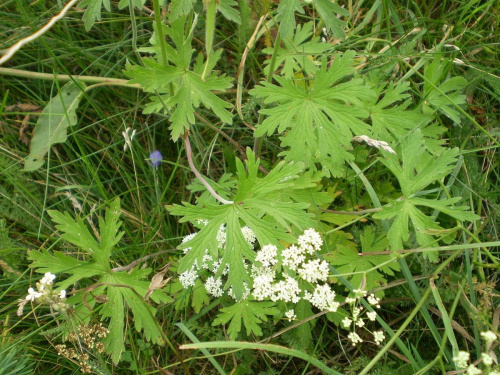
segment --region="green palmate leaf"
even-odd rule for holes
[[[61,238],[75,245],[85,254],[90,255],[93,261],[85,261],[76,259],[69,255],[56,252],[52,254],[45,250],[41,252],[29,251],[29,257],[33,262],[30,267],[35,268],[40,272],[64,273],[70,276],[66,280],[58,282],[59,287],[65,289],[83,279],[98,278],[92,286],[85,291],[78,292],[72,297],[76,301],[86,302],[86,306],[91,306],[96,303],[86,291],[94,290],[95,295],[106,294],[109,300],[104,303],[100,312],[103,318],[110,318],[109,328],[110,333],[106,339],[106,348],[115,363],[119,361],[124,344],[124,321],[127,308],[132,312],[135,327],[137,331],[144,331],[145,339],[159,344],[163,344],[162,333],[154,319],[155,309],[144,302],[144,298],[151,282],[144,280],[152,269],[137,269],[127,272],[114,272],[110,266],[110,256],[123,235],[119,230],[121,223],[119,219],[121,212],[119,198],[111,202],[104,217],[99,219],[100,235],[100,241],[96,240],[80,217],[74,219],[67,213],[63,214],[55,211],[49,211],[50,216],[56,224],[57,229],[62,232]],[[170,300],[164,292],[157,290],[151,294],[151,299],[156,302],[165,302]]]
[[[315,163],[321,163],[325,172],[337,176],[342,173],[342,166],[346,160],[352,160],[353,156],[348,151],[353,135],[369,134],[369,126],[362,120],[368,117],[368,113],[361,102],[373,100],[374,92],[360,80],[356,78],[346,81],[354,72],[354,51],[348,51],[342,55],[338,54],[327,71],[325,60],[313,81],[300,86],[289,80],[276,76],[275,79],[281,86],[265,82],[251,91],[252,95],[264,99],[265,104],[276,103],[275,107],[263,109],[259,112],[267,116],[262,124],[258,126],[255,135],[259,136],[276,132],[286,134],[281,138],[283,147],[287,149],[280,155],[285,155],[287,160],[291,160],[304,162],[311,168],[315,168]]]
[[[313,0],[314,7],[315,7],[328,30],[331,31],[336,38],[343,39],[345,35],[344,27],[346,26],[346,23],[338,18],[337,15],[348,16],[350,15],[349,11],[335,4],[330,0]]]
[[[84,24],[86,31],[90,30],[95,22],[101,20],[101,11],[102,5],[109,13],[111,10],[110,0],[82,0],[79,5],[80,8],[86,8],[83,18]]]
[[[418,128],[402,142],[401,165],[396,155],[386,153],[382,161],[398,179],[403,196],[395,201],[391,201],[389,205],[384,206],[382,210],[373,216],[378,219],[393,219],[388,235],[390,247],[396,250],[403,248],[403,243],[409,240],[409,225],[411,221],[418,244],[431,247],[434,240],[433,235],[442,229],[431,217],[424,214],[417,206],[426,206],[432,209],[437,210],[453,217],[458,220],[476,220],[478,216],[468,211],[466,206],[452,206],[462,198],[456,198],[440,200],[416,197],[426,187],[450,174],[456,163],[456,159],[459,153],[458,149],[444,149],[438,157],[428,152],[421,133]],[[434,253],[428,252],[427,256],[433,261],[437,259]]]
[[[167,44],[165,46],[170,64],[160,63],[159,47],[155,46],[156,60],[148,58],[143,59],[144,66],[135,66],[128,64],[124,74],[131,79],[130,83],[140,84],[146,92],[160,94],[153,99],[152,103],[146,106],[144,113],[171,112],[170,120],[171,124],[172,138],[176,141],[195,121],[194,113],[202,105],[211,110],[224,122],[232,123],[232,115],[228,110],[232,105],[216,96],[212,91],[223,91],[232,86],[230,78],[223,75],[218,77],[211,72],[213,68],[222,55],[222,49],[211,54],[209,60],[204,62],[201,54],[197,57],[194,67],[190,67],[193,51],[191,46],[192,33],[188,31],[185,35],[184,28],[186,19],[183,15],[171,23],[171,27],[165,27],[164,31],[175,44],[175,48]]]
[[[293,242],[295,238],[289,234],[292,225],[302,230],[312,226],[311,215],[305,212],[308,203],[293,203],[284,192],[313,186],[312,182],[299,178],[305,166],[301,163],[280,163],[266,176],[260,179],[257,175],[259,162],[249,148],[247,152],[246,171],[242,162],[237,159],[238,180],[237,189],[232,200],[236,203],[228,205],[221,205],[204,201],[195,205],[187,203],[167,207],[171,214],[183,216],[181,222],[189,221],[194,224],[200,220],[205,220],[209,222],[193,239],[181,245],[180,248],[191,248],[180,262],[178,272],[183,272],[190,269],[196,263],[201,264],[206,249],[214,259],[221,259],[222,263],[219,269],[223,270],[225,266],[229,265],[228,281],[225,289],[232,287],[237,300],[243,295],[245,282],[249,286],[251,281],[244,264],[245,260],[251,261],[255,258],[255,254],[242,235],[241,229],[245,224],[253,230],[261,246],[272,244],[279,246],[281,240]],[[223,252],[219,254],[217,236],[220,226],[226,226],[227,238]]]
[[[313,76],[317,70],[317,63],[311,55],[316,55],[321,54],[332,47],[329,44],[321,42],[319,36],[313,36],[313,22],[309,22],[303,25],[298,25],[294,35],[290,38],[284,39],[282,43],[284,48],[279,45],[275,65],[275,71],[282,65],[281,74],[287,78],[292,78],[296,72],[303,71],[309,76]],[[266,67],[264,70],[266,77],[269,73],[271,59],[265,60]],[[267,48],[262,51],[270,56],[273,52],[274,48]]]
[[[296,26],[295,16],[295,12],[298,12],[303,15],[304,11],[299,0],[283,0],[279,2],[277,12],[276,19],[281,27],[279,28],[281,36],[283,39],[287,37],[292,33]]]
[[[360,255],[354,246],[338,245],[335,251],[323,257],[337,268],[338,272],[344,274],[356,273],[349,278],[351,284],[357,287],[364,284],[365,290],[372,290],[387,282],[385,275],[393,276],[395,272],[400,270],[396,255]],[[385,236],[376,237],[371,226],[366,228],[361,238],[362,253],[368,253],[386,250],[389,242]],[[383,291],[380,291],[379,297],[383,296]]]
[[[257,336],[262,336],[262,331],[259,324],[267,321],[267,316],[276,316],[280,311],[274,306],[275,302],[257,302],[246,300],[237,302],[231,306],[220,310],[221,312],[214,321],[212,325],[214,326],[224,324],[230,322],[227,332],[231,340],[235,340],[242,328],[242,319],[245,326],[247,335],[254,334]]]
[[[76,124],[77,122],[76,110],[83,95],[86,85],[78,81],[76,82],[70,82],[63,86],[58,94],[50,100],[40,116],[33,132],[33,137],[30,144],[30,154],[26,160],[24,170],[27,171],[33,171],[39,169],[45,162],[44,158],[51,146],[57,143],[65,142],[67,138],[67,128]]]
[[[194,4],[197,0],[172,0],[171,4],[170,5],[170,19],[173,21],[183,16],[188,15],[193,8]]]
[[[446,79],[447,72],[451,63],[448,61],[441,60],[441,55],[436,55],[432,63],[427,66],[424,71],[424,78],[425,76],[423,95],[424,93],[425,101],[423,107],[424,111],[431,112],[442,112],[454,122],[460,125],[460,114],[456,107],[465,104],[466,97],[462,92],[468,81],[462,77],[454,77],[450,79]]]
[[[234,0],[219,0],[218,2],[218,6],[217,8],[225,18],[238,24],[241,24],[240,13],[239,15],[238,9],[233,8],[239,4]]]

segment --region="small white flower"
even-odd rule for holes
[[[41,284],[48,285],[52,285],[53,282],[56,277],[57,276],[49,272],[48,272],[44,274],[44,276],[40,281]]]
[[[281,300],[285,302],[299,303],[300,299],[299,295],[301,291],[298,281],[286,275],[284,280],[280,281],[273,286],[273,290],[274,292],[271,298],[272,301],[276,301]]]
[[[374,312],[367,312],[367,317],[368,317],[370,321],[374,321],[376,320],[377,312],[373,311]]]
[[[194,266],[192,269],[184,272],[179,275],[179,280],[184,288],[186,289],[195,285],[195,283],[198,277],[197,269]]]
[[[364,290],[360,289],[356,289],[354,290],[353,291],[354,295],[355,293],[355,298],[362,298],[366,296],[367,294],[368,293]]]
[[[354,346],[358,343],[364,342],[363,341],[357,333],[351,332],[348,336],[353,346]]]
[[[482,373],[482,371],[473,365],[471,363],[467,369],[466,375],[481,375]]]
[[[304,298],[310,302],[314,306],[321,310],[327,310],[331,312],[336,312],[340,304],[334,300],[336,295],[334,291],[326,284],[322,285],[318,285],[312,294],[308,293],[305,293]]]
[[[209,294],[210,294],[215,297],[221,297],[223,294],[222,286],[222,282],[221,278],[216,278],[212,276],[206,280],[205,284],[205,288]]]
[[[277,247],[274,245],[267,245],[257,252],[257,254],[255,260],[259,262],[265,267],[270,267],[276,265],[278,261],[277,258]]]
[[[39,292],[34,290],[33,288],[29,288],[28,291],[28,295],[26,296],[26,300],[29,301],[36,301],[34,300],[42,296],[42,293]]]
[[[486,341],[486,343],[490,344],[494,342],[497,338],[496,334],[494,332],[490,331],[485,331],[487,332],[481,332],[480,334],[482,338]]]
[[[303,249],[306,252],[312,255],[316,251],[320,251],[323,244],[322,238],[321,238],[320,234],[313,229],[307,229],[303,235],[299,236],[298,241],[299,247]]]
[[[366,324],[365,323],[364,320],[360,319],[358,320],[357,320],[355,324],[357,325],[355,326],[362,327]]]
[[[377,297],[373,294],[372,294],[368,296],[367,301],[372,305],[378,308],[380,308],[380,298]]]
[[[343,324],[344,328],[349,328],[352,322],[352,321],[349,317],[345,317],[342,321],[342,326]]]
[[[221,225],[219,228],[217,235],[218,247],[218,248],[223,249],[225,246],[227,236],[226,231],[225,225]]]
[[[65,299],[66,297],[66,290],[61,290],[59,296],[60,299]]]
[[[246,241],[252,246],[256,241],[256,236],[252,229],[247,226],[245,226],[241,228],[242,233]]]
[[[457,367],[462,369],[467,367],[468,363],[470,359],[470,353],[463,351],[459,351],[458,355],[454,357],[453,356],[453,361],[454,361]]]
[[[374,341],[375,341],[377,345],[380,345],[381,343],[385,338],[383,331],[377,331],[373,332],[374,337]]]
[[[253,289],[252,294],[257,300],[261,301],[265,299],[271,298],[274,293],[274,288],[273,283],[275,275],[273,271],[267,268],[261,267],[261,274],[254,276],[253,285]]]
[[[357,319],[360,315],[362,311],[362,307],[354,307],[353,310],[352,315],[354,320],[358,320]]]
[[[356,299],[355,298],[347,297],[345,300],[346,303],[348,304],[352,304],[356,302]]]
[[[188,235],[183,238],[181,243],[183,244],[193,239],[197,234],[197,232],[196,232]],[[192,247],[188,247],[188,248],[183,249],[184,254],[188,253],[191,248]]]
[[[299,275],[302,279],[312,283],[319,281],[326,281],[328,277],[329,271],[328,263],[326,261],[322,261],[318,259],[315,259],[303,264],[301,268],[298,271]]]
[[[127,127],[123,133],[122,131],[122,135],[123,137],[125,142],[124,147],[124,152],[126,152],[128,148],[131,148],[132,146],[132,141],[136,134],[136,130],[135,129],[133,130],[129,127]]]
[[[285,312],[286,319],[287,317],[289,322],[290,321],[291,321],[297,318],[297,317],[293,309],[291,309]]]
[[[490,355],[486,353],[481,353],[482,363],[486,366],[490,367],[493,363],[493,359]]]
[[[283,259],[283,265],[288,267],[295,272],[299,266],[304,262],[305,256],[302,248],[300,248],[295,245],[291,245],[291,246],[284,250],[283,250],[281,254]]]

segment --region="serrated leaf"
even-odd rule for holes
[[[125,272],[114,272],[110,266],[110,257],[114,248],[120,240],[123,234],[119,232],[121,223],[119,219],[121,212],[119,198],[110,203],[104,218],[99,218],[100,239],[98,243],[83,220],[77,216],[75,220],[67,213],[60,213],[56,211],[49,211],[50,216],[56,224],[57,229],[62,232],[61,237],[92,256],[93,261],[86,261],[78,260],[68,255],[56,252],[52,254],[45,250],[41,252],[31,251],[28,256],[33,262],[30,266],[40,272],[64,273],[70,275],[67,279],[58,282],[58,287],[65,289],[83,279],[99,277],[97,281],[86,290],[77,292],[72,298],[74,303],[83,302],[88,309],[96,304],[94,299],[87,301],[90,291],[106,293],[108,301],[104,303],[102,308],[99,312],[103,318],[110,318],[109,328],[110,332],[105,341],[106,350],[111,354],[114,362],[118,363],[123,350],[124,340],[124,323],[126,307],[130,309],[132,313],[136,330],[143,331],[144,337],[148,340],[158,344],[163,344],[162,334],[154,317],[156,310],[145,302],[144,298],[149,289],[150,283],[144,280],[150,273],[152,269],[135,269]],[[161,290],[156,290],[151,293],[150,298],[157,303],[170,301],[169,297]]]
[[[144,66],[136,66],[128,64],[124,73],[127,77],[131,78],[130,83],[140,84],[145,91],[157,94],[145,108],[143,113],[171,112],[170,118],[172,137],[175,142],[195,121],[195,111],[202,106],[209,109],[224,122],[230,124],[232,123],[232,115],[227,109],[233,106],[219,97],[212,91],[223,91],[232,86],[232,79],[223,75],[217,76],[211,71],[221,56],[221,51],[211,54],[208,61],[204,62],[201,53],[196,59],[194,66],[190,69],[193,50],[191,46],[192,35],[189,31],[185,32],[186,17],[181,16],[164,29],[165,33],[174,43],[175,47],[164,44],[169,60],[168,65],[161,61],[161,54],[158,54],[158,47],[155,47],[157,61],[147,58],[143,59]]]
[[[84,24],[86,31],[90,30],[95,22],[101,20],[101,11],[102,5],[108,12],[112,10],[111,9],[110,0],[84,0],[79,4],[80,8],[86,8],[83,18]]]
[[[236,1],[232,0],[219,0],[218,5],[218,9],[225,18],[238,24],[241,24],[241,20],[240,17],[238,10],[233,8],[239,4]]]
[[[332,32],[335,38],[342,39],[345,37],[345,33],[344,29],[347,24],[343,21],[337,17],[337,15],[348,16],[350,15],[349,11],[337,5],[330,0],[313,0],[314,6],[320,15],[327,29]]]
[[[311,169],[315,169],[315,163],[321,163],[324,171],[331,175],[338,176],[342,173],[342,166],[346,160],[350,160],[354,157],[348,152],[353,135],[369,134],[369,126],[362,120],[369,116],[363,105],[363,101],[372,99],[375,93],[359,79],[353,79],[339,84],[339,81],[348,79],[354,72],[354,51],[349,51],[341,55],[337,55],[334,61],[327,71],[325,61],[309,87],[302,87],[287,79],[276,76],[275,80],[281,85],[278,86],[265,81],[249,92],[258,98],[263,98],[266,104],[275,103],[275,107],[263,109],[259,113],[266,115],[262,124],[257,126],[256,137],[266,134],[270,135],[276,132],[285,134],[281,139],[282,145],[286,150],[279,155],[285,155],[287,160],[291,160],[303,162]]]
[[[425,206],[444,213],[460,220],[474,220],[478,218],[475,214],[466,211],[467,207],[463,206],[452,206],[461,199],[457,197],[450,199],[439,200],[417,197],[422,190],[451,173],[455,166],[458,154],[458,149],[444,149],[439,156],[431,155],[427,150],[421,133],[418,129],[402,142],[401,164],[395,154],[384,153],[384,159],[380,160],[391,170],[398,180],[403,196],[396,201],[392,201],[372,217],[379,219],[393,219],[388,233],[389,243],[392,249],[397,250],[402,249],[404,242],[408,241],[410,235],[409,224],[411,223],[418,243],[423,246],[436,246],[433,236],[442,229],[430,216],[424,214],[417,206]],[[432,261],[437,261],[437,255],[433,252],[424,253]]]
[[[434,58],[432,63],[427,66],[424,71],[424,76],[426,79],[424,82],[424,98],[425,96],[424,109],[429,110],[429,106],[434,111],[442,112],[454,122],[460,125],[460,113],[455,107],[465,104],[466,97],[462,92],[468,81],[462,77],[454,77],[450,79],[445,79],[450,62],[441,59],[441,55],[437,54]]]
[[[393,276],[395,272],[400,270],[396,255],[359,255],[358,250],[352,246],[338,245],[336,250],[323,256],[331,264],[335,266],[339,273],[346,274],[354,274],[348,278],[353,286],[359,287],[365,281],[364,290],[372,290],[387,282],[385,275]],[[361,240],[362,252],[367,253],[385,250],[388,245],[388,240],[384,235],[376,238],[371,226],[365,228]],[[384,294],[382,290],[380,297]]]
[[[278,5],[276,19],[280,25],[279,30],[282,38],[284,39],[292,33],[296,26],[295,16],[295,12],[298,12],[303,15],[304,11],[299,0],[281,0]]]
[[[257,336],[262,336],[262,331],[259,324],[263,322],[267,322],[267,316],[274,316],[279,314],[279,310],[274,306],[275,302],[255,302],[247,300],[239,301],[229,307],[221,309],[219,314],[212,324],[214,326],[230,322],[227,332],[231,340],[235,340],[242,329],[242,320],[246,330],[246,335],[254,334]]]
[[[316,73],[318,62],[315,61],[313,55],[321,54],[326,51],[331,47],[329,44],[321,42],[319,36],[313,36],[313,22],[309,22],[303,25],[298,25],[293,37],[284,39],[282,43],[284,48],[277,46],[278,49],[274,67],[275,72],[281,65],[281,75],[287,78],[292,78],[295,73],[303,70],[307,75],[312,76]],[[265,61],[266,66],[264,70],[265,74],[269,74],[271,58]],[[274,48],[266,48],[262,52],[270,55],[274,52]]]
[[[247,149],[246,172],[242,162],[237,160],[238,176],[238,188],[233,198],[234,204],[222,205],[204,202],[202,210],[199,205],[186,204],[167,207],[171,214],[182,216],[181,222],[189,221],[195,223],[199,220],[208,220],[208,225],[204,226],[193,239],[181,245],[180,248],[191,248],[180,262],[178,272],[181,273],[191,268],[195,263],[202,264],[202,259],[207,249],[212,258],[222,260],[220,271],[228,264],[230,269],[226,289],[232,287],[237,300],[243,295],[245,282],[249,285],[251,280],[244,266],[244,260],[252,261],[255,255],[241,233],[241,226],[246,225],[252,229],[261,245],[274,244],[281,247],[280,241],[293,241],[294,237],[289,234],[291,224],[301,230],[313,226],[311,215],[304,211],[309,205],[305,203],[296,203],[289,200],[283,201],[278,192],[288,190],[303,189],[306,183],[299,177],[304,167],[302,163],[279,163],[264,179],[257,176],[259,162],[251,150]],[[220,255],[218,250],[217,233],[223,224],[226,228],[227,237],[225,247]],[[296,184],[296,179],[301,182]]]
[[[67,138],[67,128],[76,124],[77,122],[76,110],[83,95],[86,85],[78,81],[76,82],[70,82],[63,86],[58,94],[52,98],[45,107],[38,120],[33,133],[33,137],[30,144],[30,153],[25,162],[24,171],[33,171],[39,169],[45,162],[44,158],[52,145],[59,143],[65,142]]]
[[[187,15],[188,15],[193,8],[193,6],[196,1],[197,0],[172,0],[170,7],[170,17],[172,21],[177,19],[182,16]]]

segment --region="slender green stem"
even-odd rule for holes
[[[165,45],[165,41],[163,31],[163,26],[161,18],[161,8],[159,2],[159,0],[153,0],[154,13],[156,26],[155,31],[158,35],[160,43],[161,53],[162,59],[162,63],[166,65],[168,63],[168,59]]]

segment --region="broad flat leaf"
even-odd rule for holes
[[[281,74],[287,78],[292,78],[296,72],[303,70],[307,75],[312,76],[316,73],[318,64],[314,59],[313,55],[321,54],[332,47],[329,44],[321,42],[319,36],[313,36],[313,22],[309,22],[303,25],[298,25],[294,34],[291,38],[287,38],[282,41],[284,48],[279,46],[274,68],[276,72],[282,64]],[[266,66],[264,71],[267,76],[269,73],[271,58],[265,61]],[[266,48],[262,52],[270,55],[274,52],[274,48]]]
[[[346,274],[357,273],[348,278],[353,286],[359,287],[365,279],[365,290],[372,290],[387,282],[385,275],[393,276],[400,269],[395,255],[359,255],[358,250],[352,246],[338,245],[336,250],[323,256],[331,264],[335,266],[339,273]],[[376,238],[371,226],[365,228],[363,235],[361,237],[362,252],[366,253],[386,250],[389,242],[387,238],[383,236]],[[383,290],[378,297],[384,296]],[[372,268],[379,266],[376,270]]]
[[[95,22],[101,20],[101,11],[102,5],[108,12],[112,10],[111,9],[110,0],[82,0],[79,5],[80,8],[86,8],[83,18],[84,24],[86,31],[90,30]]]
[[[295,16],[295,12],[298,12],[303,15],[304,11],[299,0],[280,0],[277,10],[276,19],[280,25],[279,30],[282,38],[284,39],[292,33],[296,26]]]
[[[328,70],[324,61],[320,70],[308,86],[300,86],[282,77],[274,76],[279,85],[263,82],[250,92],[253,96],[264,99],[265,104],[275,103],[275,107],[263,109],[259,112],[267,116],[262,124],[257,126],[255,136],[270,135],[276,132],[283,134],[281,145],[287,150],[280,155],[285,155],[287,160],[304,162],[309,168],[314,169],[316,163],[321,163],[324,171],[334,176],[341,176],[343,163],[354,158],[347,150],[351,148],[350,142],[355,135],[369,134],[370,126],[362,120],[369,116],[361,101],[371,101],[376,94],[358,78],[347,80],[354,72],[354,51],[348,51],[342,55],[338,54]]]
[[[327,29],[332,32],[335,38],[342,39],[345,37],[345,33],[344,29],[347,24],[343,21],[338,18],[337,15],[348,16],[350,15],[349,11],[337,5],[331,0],[313,0],[314,6],[320,15]]]
[[[65,142],[67,138],[67,128],[76,124],[77,122],[76,110],[83,95],[86,84],[79,82],[70,82],[63,86],[58,94],[50,100],[40,116],[33,132],[33,137],[30,144],[30,153],[25,162],[24,171],[33,171],[39,169],[45,162],[44,158],[51,146],[57,143]]]
[[[468,81],[462,77],[454,77],[450,79],[446,79],[447,72],[451,61],[442,60],[440,55],[436,55],[432,63],[427,66],[424,71],[424,76],[426,79],[424,82],[424,96],[425,100],[423,108],[428,112],[432,112],[436,111],[441,112],[451,119],[455,124],[460,124],[460,113],[455,107],[465,104],[466,97],[462,92]]]
[[[280,311],[274,306],[275,302],[257,302],[246,300],[238,302],[229,307],[221,309],[219,314],[212,324],[214,326],[231,322],[228,328],[227,332],[231,340],[235,340],[242,329],[242,319],[245,326],[247,335],[254,334],[257,336],[262,336],[262,331],[259,324],[267,321],[267,316],[276,316]]]
[[[255,257],[255,253],[245,240],[241,232],[241,227],[246,225],[253,230],[261,246],[272,244],[281,247],[280,241],[294,242],[294,237],[289,234],[292,225],[301,230],[314,226],[310,214],[306,213],[307,203],[296,203],[290,200],[286,194],[282,197],[280,192],[315,186],[310,181],[298,179],[305,166],[300,163],[289,163],[281,162],[266,176],[260,179],[257,175],[259,162],[251,150],[247,149],[246,171],[242,162],[238,158],[236,161],[238,173],[238,186],[234,196],[230,197],[235,203],[226,205],[204,201],[195,205],[187,203],[167,207],[171,214],[182,216],[180,222],[189,221],[194,224],[201,220],[208,220],[208,225],[204,226],[193,239],[181,245],[180,248],[191,248],[179,263],[179,273],[189,270],[197,261],[200,265],[206,249],[213,258],[222,260],[220,271],[228,264],[230,269],[225,289],[232,286],[237,300],[242,297],[244,290],[244,283],[251,284],[251,280],[244,265],[244,259],[251,262]],[[216,235],[221,225],[225,225],[227,236],[225,247],[220,254]]]
[[[432,155],[427,151],[421,131],[417,129],[402,141],[401,154],[402,164],[394,154],[384,153],[384,159],[380,160],[388,167],[398,180],[403,196],[396,200],[391,200],[381,211],[372,216],[377,219],[393,219],[388,235],[389,243],[392,249],[398,250],[403,248],[403,244],[409,240],[409,224],[411,223],[418,243],[423,246],[436,246],[433,236],[442,229],[431,216],[425,214],[416,206],[426,206],[434,210],[442,212],[459,220],[475,220],[479,217],[471,212],[465,211],[469,208],[465,206],[454,206],[461,198],[457,197],[450,199],[440,200],[419,197],[422,190],[451,173],[455,166],[459,152],[458,149],[444,149],[439,156]],[[425,254],[431,261],[437,261],[437,255],[432,251]]]

